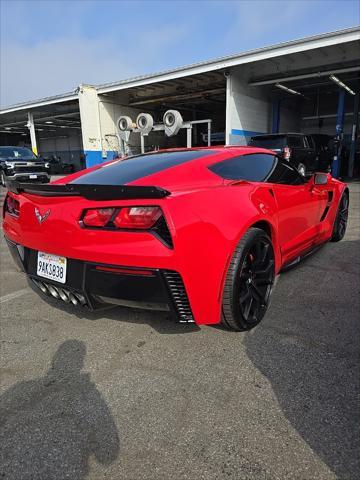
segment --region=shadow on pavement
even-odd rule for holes
[[[360,340],[359,317],[360,308],[359,261],[360,241],[344,241],[337,244],[328,245],[297,268],[282,275],[274,293],[272,306],[262,324],[246,335],[244,343],[248,356],[255,366],[270,382],[284,415],[310,447],[341,480],[359,479],[360,463],[360,390],[359,351]]]
[[[0,398],[0,442],[2,446],[0,456],[0,477],[9,480],[34,479],[43,480],[61,479],[80,480],[86,478],[89,470],[88,461],[92,455],[99,464],[108,465],[116,459],[119,453],[119,438],[116,426],[105,401],[88,374],[82,372],[86,350],[85,343],[74,340],[68,340],[59,347],[53,358],[51,367],[44,377],[16,384],[7,390]]]

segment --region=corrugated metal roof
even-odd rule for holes
[[[173,69],[166,70],[150,74],[138,76],[122,80],[93,86],[101,93],[103,93],[120,89],[162,81],[198,73],[203,73],[226,68],[240,64],[267,58],[265,54],[269,54],[269,59],[276,50],[278,55],[290,53],[288,48],[304,45],[304,50],[306,50],[306,46],[313,49],[322,46],[324,40],[329,40],[328,45],[357,40],[360,40],[360,26],[350,28],[302,38],[235,54],[195,63]],[[35,108],[42,105],[69,101],[77,98],[77,88],[74,91],[37,100],[25,102],[10,106],[0,109],[0,114],[28,108]]]
[[[66,101],[77,100],[78,96],[75,89],[74,91],[47,97],[42,98],[37,100],[28,101],[15,104],[0,109],[0,114],[2,114],[18,110],[29,108],[34,108],[46,105],[64,102]]]
[[[120,86],[125,85],[143,80],[151,79],[162,76],[193,69],[197,67],[210,67],[214,65],[219,68],[226,68],[226,63],[230,60],[234,60],[260,53],[269,52],[273,50],[296,45],[302,43],[308,43],[327,38],[335,38],[342,35],[352,33],[359,33],[358,39],[360,39],[360,27],[351,27],[353,28],[344,29],[317,35],[302,38],[277,44],[259,48],[239,53],[208,60],[195,63],[179,67],[150,74],[137,76],[135,77],[99,85],[96,88],[100,91],[109,87]],[[213,68],[204,68],[204,71],[209,71]],[[338,38],[337,41],[333,43],[338,43]]]

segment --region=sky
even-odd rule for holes
[[[299,38],[349,27],[360,25],[360,2],[356,0],[211,0],[173,1],[71,0],[0,0],[0,106],[4,106],[74,90],[80,83],[99,84],[128,78],[136,75],[150,73]]]

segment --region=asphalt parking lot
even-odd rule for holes
[[[263,322],[250,333],[233,333],[212,327],[191,327],[173,324],[166,313],[145,312],[119,308],[99,314],[54,307],[28,288],[25,278],[17,272],[3,240],[1,240],[1,418],[0,441],[2,446],[0,478],[48,480],[55,479],[131,480],[174,479],[256,479],[343,480],[359,478],[360,371],[359,367],[360,321],[360,182],[351,185],[351,214],[347,235],[341,243],[328,244],[298,267],[280,276],[274,294],[271,308]]]

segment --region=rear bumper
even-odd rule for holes
[[[39,292],[52,296],[68,303],[79,304],[93,310],[99,309],[112,305],[120,305],[139,308],[171,311],[178,322],[183,323],[193,323],[194,319],[183,281],[179,273],[172,270],[149,268],[139,268],[126,266],[103,264],[68,258],[67,262],[67,278],[65,285],[37,276],[37,251],[22,246],[11,241],[5,237],[11,253],[16,263],[21,270],[26,273]]]
[[[32,172],[28,171],[30,172],[22,172],[14,173],[11,175],[6,174],[6,179],[7,181],[11,181],[15,180],[21,182],[39,182],[46,183],[50,182],[50,177],[48,173],[46,172]],[[36,175],[36,178],[32,179],[31,180],[30,175]]]

